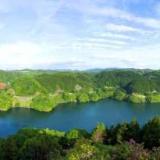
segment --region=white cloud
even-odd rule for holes
[[[125,12],[121,10],[115,9],[113,8],[109,9],[105,8],[107,9],[101,10],[102,14],[117,18],[119,18],[127,20],[133,23],[133,22],[136,23],[142,24],[147,27],[155,28],[156,29],[160,29],[160,20],[159,20],[152,18],[148,17],[148,18],[139,17],[129,13]]]
[[[92,2],[94,1],[88,0],[83,0],[76,2],[78,1],[69,0],[69,2],[67,1],[66,5],[71,8],[73,9],[73,8],[80,11],[81,13],[90,15],[99,16],[105,16],[115,18],[126,20],[130,22],[135,23],[141,24],[147,27],[150,27],[156,29],[160,29],[160,20],[158,19],[153,18],[149,17],[143,17],[137,16],[131,13],[129,13],[123,10],[112,7],[107,7],[109,6],[103,7],[98,7],[97,3]]]
[[[93,44],[98,44],[96,43],[100,44],[98,43],[105,44],[119,45],[121,45],[119,46],[129,44],[125,41],[119,40],[110,39],[102,38],[88,38],[83,41],[88,42],[89,42]]]
[[[129,26],[118,24],[109,23],[106,25],[106,29],[109,30],[117,32],[137,32],[142,33],[143,31],[143,30]]]
[[[18,35],[14,40],[14,36],[6,34],[5,41],[9,43],[5,44],[0,44],[0,67],[8,66],[10,68],[22,68],[41,67],[45,68],[55,66],[59,67],[63,66],[68,68],[93,67],[147,67],[158,68],[160,58],[159,53],[160,49],[159,46],[153,43],[159,43],[159,38],[160,20],[155,18],[138,16],[120,9],[115,8],[108,5],[99,5],[100,0],[76,0],[29,0],[25,1],[19,0],[0,0],[0,14],[2,12],[7,13],[7,22],[10,24],[6,26],[0,23],[0,28],[2,31],[6,28],[6,33],[12,33],[13,16],[15,27],[22,27],[19,19],[24,17],[18,14],[24,8],[24,14],[29,20],[29,16],[34,16],[35,23],[30,23],[28,20],[26,25],[32,26],[25,33],[14,33]],[[72,17],[73,13],[77,19],[76,23]],[[150,48],[148,44],[154,45]],[[24,38],[19,38],[19,34],[23,37]],[[7,38],[11,36],[11,41]],[[16,21],[16,16],[18,17],[18,21]],[[140,49],[137,47],[143,45]],[[2,38],[0,42],[4,42]],[[154,42],[155,38],[158,40]],[[105,0],[102,1],[106,3]]]
[[[160,56],[159,51],[160,53],[160,47],[159,43],[158,45],[154,44],[156,45],[151,45],[140,47],[132,47],[128,49],[126,49],[115,51],[109,51],[109,55],[106,50],[106,53],[105,51],[98,54],[93,54],[91,57],[93,61],[98,61],[102,63],[105,69],[105,65],[107,67],[119,67],[123,68],[127,67],[132,68],[138,68],[145,69],[143,68],[159,69],[160,65],[159,64]]]
[[[97,35],[97,36],[105,38],[112,38],[116,39],[129,40],[133,41],[136,39],[132,36],[129,36],[124,33],[124,34],[117,33],[107,32],[107,31],[103,33],[96,33],[95,36]]]
[[[105,44],[103,43],[92,42],[94,41],[91,42],[77,43],[76,42],[75,47],[78,47],[78,45],[80,49],[83,48],[84,49],[88,49],[86,50],[91,49],[101,49],[99,48],[106,49],[119,49],[123,47],[121,46],[119,46],[114,44],[108,43]]]
[[[4,66],[7,65],[7,66],[12,65],[25,67],[44,62],[45,60],[42,54],[44,51],[43,47],[39,44],[38,44],[31,42],[24,42],[20,41],[22,42],[18,42],[7,44],[1,44],[0,47],[0,62],[1,66],[4,65]]]
[[[83,50],[81,45],[79,49],[78,48],[78,43],[74,43],[77,48],[75,48],[75,52],[71,53],[64,54],[63,49],[56,55],[52,46],[44,45],[33,42],[29,42],[23,41],[25,42],[18,42],[10,44],[6,44],[0,45],[0,67],[4,69],[30,68],[57,69],[59,68],[64,69],[80,69],[100,67],[102,68],[111,67],[120,67],[125,68],[123,67],[147,68],[151,68],[156,69],[159,67],[159,63],[160,55],[158,54],[160,50],[160,45],[149,46],[137,48],[131,48],[127,50],[122,49],[116,45],[106,44],[90,43],[85,42],[83,45]],[[68,51],[73,51],[74,44],[72,44]],[[78,51],[81,55],[75,55]],[[51,54],[47,54],[46,51],[48,52],[50,50]],[[99,46],[98,53],[96,51]],[[94,47],[96,49],[94,52]],[[79,44],[82,45],[82,43]],[[85,55],[85,60],[84,58]]]

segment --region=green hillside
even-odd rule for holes
[[[23,107],[32,108],[41,111],[50,111],[54,109],[58,104],[65,103],[85,103],[91,101],[95,102],[103,99],[110,98],[121,101],[123,100],[128,101],[134,103],[160,103],[160,70],[155,71],[149,70],[119,69],[121,70],[100,70],[95,72],[91,71],[82,72],[78,71],[55,71],[33,70],[11,71],[0,71],[0,110],[4,111],[9,109],[12,107]]]

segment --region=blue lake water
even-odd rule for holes
[[[90,131],[95,127],[98,122],[103,122],[109,126],[114,125],[121,122],[128,122],[133,119],[137,119],[140,124],[142,125],[146,122],[151,119],[155,116],[160,116],[160,104],[133,104],[125,102],[121,102],[110,100],[105,100],[96,103],[78,104],[63,104],[58,107],[52,112],[48,113],[38,112],[33,110],[21,108],[16,108],[11,110],[7,112],[0,112],[0,137],[7,136],[16,133],[19,129],[27,127],[44,128],[56,129],[64,131],[74,128],[82,128],[86,129]]]

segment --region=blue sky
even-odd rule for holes
[[[78,69],[101,68],[145,68],[160,69],[160,0],[0,0],[0,69],[20,69],[24,68],[43,69]]]

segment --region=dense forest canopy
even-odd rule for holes
[[[10,136],[4,139],[0,139],[0,160],[160,160],[160,118],[156,117],[148,122],[142,128],[135,120],[128,123],[123,123],[113,126],[109,128],[102,123],[97,124],[96,128],[89,134],[86,130],[80,129],[73,129],[67,132],[63,132],[54,130],[44,129],[22,129],[15,135]]]
[[[12,107],[27,107],[35,109],[41,111],[50,111],[59,104],[64,103],[76,102],[83,103],[91,101],[95,102],[102,99],[110,98],[118,100],[124,100],[129,101],[135,103],[160,103],[160,70],[147,70],[125,69],[112,69],[110,70],[103,70],[75,71],[71,71],[31,70],[7,71],[0,71],[0,110],[5,111]]]

